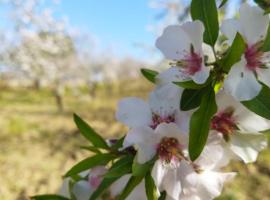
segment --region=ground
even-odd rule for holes
[[[72,120],[72,115],[74,112],[80,115],[84,119],[103,136],[107,138],[120,137],[126,130],[124,126],[116,122],[114,114],[118,100],[125,96],[137,96],[146,98],[147,93],[152,88],[151,84],[143,80],[131,80],[115,84],[112,88],[105,85],[99,85],[95,99],[89,96],[85,87],[78,90],[67,89],[65,94],[64,101],[65,111],[61,113],[57,112],[54,99],[49,89],[34,90],[23,88],[17,89],[1,88],[0,100],[1,111],[0,120],[0,200],[26,200],[30,195],[45,193],[52,193],[56,192],[61,184],[61,176],[74,164],[89,153],[79,147],[87,143],[79,134]],[[269,184],[270,178],[270,147],[261,153],[257,162],[246,166],[239,162],[232,163],[226,170],[231,170],[239,173],[235,180],[226,186],[222,196],[219,200],[270,200],[270,194]]]

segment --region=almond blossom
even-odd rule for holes
[[[196,20],[192,22],[187,22],[181,25],[171,25],[166,28],[161,36],[157,39],[156,44],[157,48],[161,51],[166,58],[174,61],[172,68],[165,72],[160,78],[165,79],[169,76],[177,80],[190,79],[199,84],[203,83],[208,79],[210,69],[206,67],[204,63],[204,57],[202,48],[204,28],[203,24],[200,21]]]
[[[259,81],[260,81],[270,87],[270,70],[268,65],[269,59],[269,52],[263,52],[262,49],[263,42],[266,36],[269,23],[269,16],[264,14],[263,10],[256,6],[251,6],[245,3],[241,5],[239,19],[229,19],[224,21],[221,27],[221,30],[228,39],[228,43],[231,44],[237,32],[241,34],[246,43],[246,47],[244,53],[239,62],[233,65],[224,83],[224,87],[227,92],[240,101],[244,101],[252,99],[258,95],[262,87]]]
[[[217,95],[217,102],[219,110],[213,117],[211,123],[211,127],[210,140],[219,141],[227,151],[227,155],[233,158],[237,158],[242,160],[246,163],[255,162],[259,152],[267,147],[267,139],[260,131],[266,130],[270,128],[269,120],[267,120],[249,111],[240,103],[234,100],[234,98],[225,94],[223,91]]]

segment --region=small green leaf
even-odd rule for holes
[[[243,54],[245,50],[246,46],[245,42],[241,35],[238,33],[237,33],[232,44],[232,45],[229,49],[223,60],[221,60],[221,64],[223,69],[225,72],[229,72],[232,66],[239,61],[240,61],[241,57]]]
[[[252,100],[246,101],[242,101],[241,103],[250,110],[255,113],[265,118],[270,120],[270,89],[264,84],[262,84],[262,89],[258,95],[254,98]]]
[[[135,158],[132,165],[132,175],[135,176],[145,176],[146,173],[151,170],[157,158],[155,157],[151,160],[147,162],[142,164],[138,163],[136,157]]]
[[[147,198],[149,200],[158,200],[158,192],[155,184],[153,179],[151,175],[151,172],[148,172],[145,177],[145,187]]]
[[[105,176],[106,178],[110,178],[122,176],[124,175],[132,172],[132,164],[134,157],[129,155],[122,158],[120,159],[112,165],[111,169],[107,172]]]
[[[191,80],[190,81],[178,82],[172,82],[175,84],[183,88],[188,89],[200,89],[206,86],[208,83],[202,84],[198,84]]]
[[[78,115],[74,114],[74,121],[76,124],[78,128],[84,137],[90,141],[94,146],[100,148],[107,149],[109,148],[107,144],[104,139],[93,130],[86,122],[81,119]]]
[[[101,151],[97,148],[93,146],[80,146],[81,149],[83,149],[96,153],[101,153]]]
[[[158,74],[158,72],[153,70],[142,68],[141,71],[142,75],[148,80],[153,83],[155,83],[155,78]]]
[[[115,158],[115,155],[113,155],[108,153],[106,154],[98,154],[91,157],[85,159],[81,161],[71,168],[64,176],[65,177],[67,177],[75,175],[81,172],[97,166],[102,165],[106,165],[107,163]]]
[[[166,198],[166,191],[163,191],[163,193],[162,191],[158,200],[165,200]]]
[[[70,199],[59,195],[47,194],[45,195],[40,195],[29,197],[33,200],[70,200]]]
[[[223,0],[219,6],[219,8],[223,7],[227,2],[229,0]]]
[[[262,51],[266,52],[269,51],[270,51],[270,25],[268,25],[267,33],[262,47]]]
[[[137,185],[143,180],[144,176],[134,176],[130,177],[130,178],[127,184],[122,192],[119,197],[118,200],[125,200]]]
[[[203,149],[205,145],[207,140],[212,116],[216,113],[217,110],[217,106],[215,100],[215,93],[213,89],[214,88],[209,87],[208,89],[209,90],[204,93],[199,109],[195,111],[191,117],[190,123],[190,127],[189,150],[189,154],[192,161],[193,161],[199,156]]]
[[[212,46],[214,46],[218,36],[219,30],[218,16],[216,2],[215,0],[192,0],[191,5],[191,15],[193,20],[199,20],[203,22],[205,28],[204,37],[204,42]]]
[[[204,89],[197,90],[195,89],[185,89],[182,94],[180,102],[180,109],[183,111],[187,111],[195,108],[199,106],[203,95],[204,93]]]

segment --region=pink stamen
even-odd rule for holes
[[[233,110],[229,108],[230,109],[225,110],[220,112],[212,118],[211,123],[211,129],[215,130],[222,134],[225,140],[228,140],[231,133],[232,135],[234,131],[237,130],[237,126],[234,118],[233,117]]]
[[[183,157],[182,150],[181,152],[182,147],[178,140],[172,137],[163,137],[161,141],[157,146],[157,153],[160,159],[166,163],[171,163],[171,162],[175,163],[180,161]]]
[[[186,55],[185,57],[186,58],[182,60],[183,64],[184,65],[182,65],[185,70],[185,72],[189,75],[193,75],[197,72],[201,70],[202,66],[202,57],[194,52],[190,52],[192,53]]]
[[[155,129],[159,124],[164,123],[168,123],[175,122],[175,117],[174,115],[170,115],[163,117],[156,114],[153,114],[152,117],[152,124],[149,126],[153,129]]]
[[[259,46],[258,44],[254,44],[247,47],[245,51],[245,58],[247,62],[246,66],[249,70],[254,71],[258,70],[256,69],[263,65],[262,59],[263,53],[263,52],[259,50]]]

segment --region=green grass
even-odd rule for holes
[[[84,150],[80,150],[79,146],[85,144],[86,142],[77,131],[72,119],[73,111],[81,116],[94,128],[106,138],[110,138],[124,134],[126,130],[124,126],[116,122],[114,115],[117,103],[120,98],[127,96],[137,96],[145,98],[150,90],[152,86],[143,80],[135,80],[116,84],[112,88],[105,85],[99,85],[96,98],[91,98],[87,93],[87,88],[83,87],[76,91],[69,89],[66,92],[64,99],[65,112],[59,114],[55,105],[54,98],[49,89],[43,89],[39,91],[27,89],[2,89],[0,95],[0,104],[1,108],[0,123],[0,200],[25,200],[29,196],[42,193],[51,193],[56,192],[61,184],[61,176],[74,164],[81,159],[87,156],[88,152]],[[259,157],[257,163],[246,166],[237,161],[233,163],[225,170],[239,172],[239,176],[230,183],[226,185],[223,194],[218,200],[265,200],[270,199],[270,190],[269,186],[270,178],[270,149],[262,152]]]

